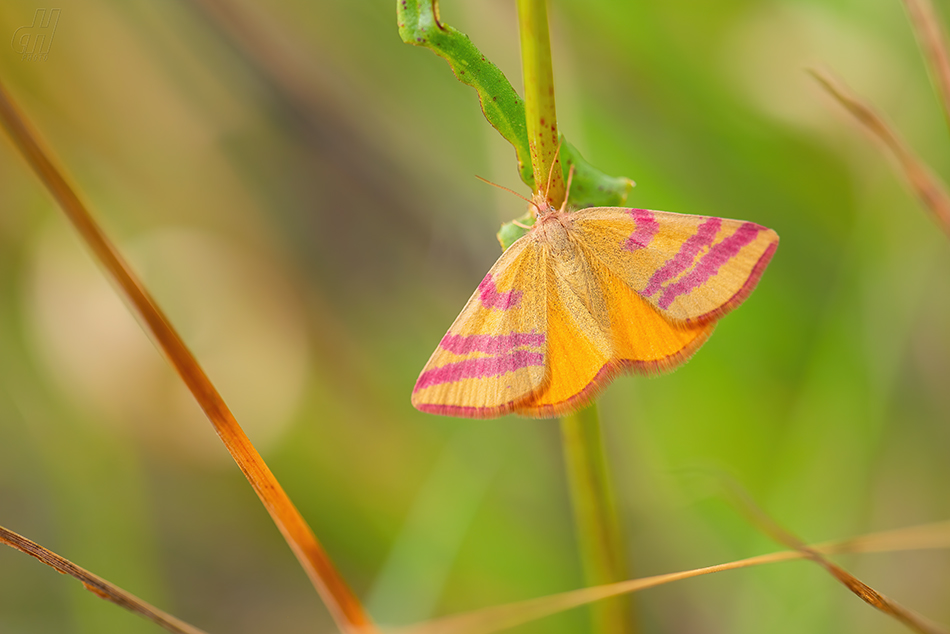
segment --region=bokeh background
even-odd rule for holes
[[[343,572],[380,622],[399,624],[582,586],[556,422],[519,419],[468,421],[418,414],[408,402],[416,374],[499,252],[494,234],[500,223],[523,213],[523,202],[475,180],[475,173],[520,191],[512,148],[482,119],[474,91],[456,82],[444,60],[398,40],[394,2],[190,1],[6,0],[0,10],[0,77],[57,153],[101,221],[164,306]],[[778,549],[724,500],[718,478],[731,474],[778,520],[810,542],[939,520],[950,516],[950,242],[924,214],[882,154],[804,74],[807,66],[826,64],[879,106],[938,173],[950,174],[950,139],[900,0],[552,0],[551,12],[560,130],[600,169],[637,180],[630,206],[748,219],[776,229],[783,242],[757,290],[683,369],[658,378],[619,378],[599,400],[633,574],[643,576],[726,561]],[[56,208],[4,136],[0,154],[0,522],[209,632],[331,632],[333,625],[283,541],[193,402],[125,309]],[[900,632],[902,628],[859,602],[815,566],[793,563],[716,575],[645,592],[635,599],[645,632]],[[0,548],[0,632],[20,634],[143,633],[159,631],[21,554]],[[841,557],[840,561],[866,582],[940,623],[950,623],[950,554],[927,551]],[[442,20],[467,33],[521,90],[514,1],[443,1]],[[47,59],[25,62],[11,44],[38,8],[62,9]],[[587,631],[587,614],[578,609],[516,630],[557,634]]]

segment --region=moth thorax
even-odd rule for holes
[[[546,244],[549,249],[554,253],[568,252],[574,250],[570,243],[569,233],[572,217],[553,208],[551,211],[539,217],[534,226],[537,239]]]

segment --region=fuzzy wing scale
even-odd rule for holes
[[[754,223],[728,219],[625,208],[589,208],[574,213],[573,229],[576,236],[607,268],[667,317],[680,322],[701,323],[717,319],[737,306],[751,293],[778,245],[778,236],[773,230]]]
[[[498,260],[478,287],[425,366],[414,388],[412,402],[417,409],[438,414],[482,418],[498,416],[514,410],[517,403],[533,395],[544,383],[547,352],[547,334],[546,287],[537,279],[546,266],[546,255],[530,234],[512,245]]]
[[[572,411],[595,396],[617,374],[626,371],[646,373],[670,369],[684,362],[708,337],[714,328],[714,323],[692,324],[671,321],[637,294],[628,284],[614,273],[580,241],[571,240],[571,249],[549,254],[550,265],[547,271],[549,379],[541,391],[515,408],[518,414],[536,417],[549,417]]]

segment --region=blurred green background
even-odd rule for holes
[[[394,2],[64,0],[47,60],[26,61],[14,49],[14,36],[45,5],[31,0],[6,0],[0,10],[0,76],[67,168],[100,219],[171,316],[343,573],[380,622],[398,624],[582,586],[555,422],[518,419],[469,421],[428,416],[411,409],[409,395],[420,368],[498,253],[497,225],[523,213],[523,203],[474,179],[475,173],[521,191],[512,150],[483,119],[473,90],[456,82],[444,61],[397,38]],[[778,549],[723,501],[716,473],[730,472],[778,521],[812,542],[950,517],[950,243],[926,216],[876,146],[805,76],[804,67],[825,63],[878,105],[938,172],[950,175],[950,140],[900,0],[553,0],[551,13],[560,130],[600,169],[637,180],[629,206],[745,219],[775,228],[783,242],[757,290],[682,370],[658,378],[619,378],[599,400],[633,569],[636,577],[707,565]],[[209,632],[330,632],[333,624],[276,530],[192,401],[119,301],[44,190],[4,137],[0,161],[0,522]],[[902,627],[869,609],[812,564],[793,563],[716,575],[641,593],[636,599],[644,632],[900,632]],[[0,633],[53,634],[159,631],[21,554],[0,548]],[[870,585],[939,622],[950,623],[950,554],[926,552],[841,557],[842,563]],[[521,88],[514,1],[444,1],[441,18],[468,35]],[[517,632],[578,633],[589,627],[583,610],[520,627]]]

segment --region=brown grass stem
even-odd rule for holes
[[[948,236],[950,236],[950,197],[945,186],[910,149],[904,140],[884,120],[871,106],[861,99],[830,73],[820,70],[810,70],[810,72],[826,91],[840,103],[875,138],[882,143],[896,161],[908,182],[920,200],[932,213],[937,222]]]
[[[894,618],[909,628],[920,634],[949,634],[947,630],[931,622],[920,615],[875,590],[830,560],[816,549],[808,546],[805,542],[782,526],[761,509],[744,490],[731,480],[726,480],[727,489],[737,504],[749,517],[751,521],[777,542],[798,552],[805,558],[819,565],[863,601],[883,613]]]
[[[928,0],[903,0],[913,26],[918,41],[929,67],[931,76],[943,107],[948,126],[950,126],[950,59],[948,55],[945,35],[937,19],[932,3]]]
[[[35,558],[59,572],[76,578],[92,593],[125,609],[149,620],[170,632],[178,634],[207,634],[202,630],[168,614],[96,575],[78,566],[53,552],[14,532],[0,526],[0,542]]]
[[[768,564],[804,559],[806,555],[797,549],[752,557],[736,561],[683,571],[624,581],[603,586],[586,588],[488,608],[467,613],[440,618],[419,625],[398,629],[392,634],[490,634],[584,605],[629,593],[636,592],[674,582],[716,573]],[[889,552],[908,550],[950,548],[950,521],[942,522],[883,532],[808,546],[813,551],[827,555],[851,553]]]
[[[208,417],[225,446],[255,491],[307,573],[341,630],[347,634],[373,632],[375,628],[359,602],[332,563],[324,549],[237,422],[224,400],[150,294],[123,259],[64,176],[4,87],[0,83],[0,121],[26,161],[47,188],[124,296],[146,330],[180,376]]]

